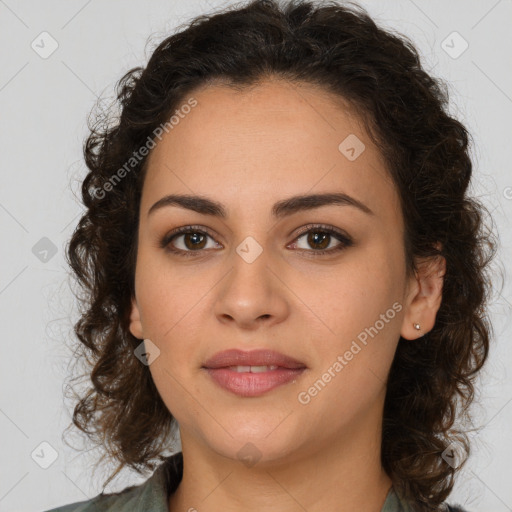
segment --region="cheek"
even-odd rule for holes
[[[197,300],[198,290],[194,283],[175,266],[171,264],[169,259],[162,250],[147,249],[139,251],[135,280],[136,294],[144,330],[149,338],[153,337],[161,343],[171,334],[174,325],[178,323]]]
[[[318,338],[315,342],[323,367],[328,368],[334,364],[340,355],[344,358],[344,371],[338,374],[352,374],[353,381],[363,385],[367,376],[373,374],[384,381],[391,364],[399,337],[401,325],[402,297],[400,293],[403,285],[399,263],[387,252],[385,242],[373,245],[372,250],[365,250],[345,260],[343,265],[331,268],[324,274],[315,276],[310,280],[318,285],[314,288],[305,285],[301,292],[305,303],[316,313],[314,323],[319,325],[319,329],[314,336],[323,340],[321,344]],[[341,376],[338,383],[344,380]],[[306,290],[310,290],[309,296]]]
[[[327,325],[333,325],[332,330],[339,333],[347,333],[351,327],[358,327],[363,328],[378,319],[380,314],[385,312],[400,296],[399,291],[402,285],[401,274],[392,256],[376,244],[361,251],[360,250],[345,258],[339,265],[326,267],[313,273],[309,272],[307,279],[303,280],[301,288],[296,294],[304,298],[304,302],[311,306],[320,318],[325,318]]]
[[[193,366],[198,357],[196,340],[205,338],[200,328],[205,324],[199,316],[204,308],[203,300],[206,300],[208,292],[213,284],[192,271],[192,266],[185,272],[172,267],[168,262],[163,265],[155,258],[140,258],[141,265],[136,277],[137,298],[141,315],[142,326],[145,334],[160,350],[160,356],[151,366],[151,370],[160,372],[163,385],[172,385],[172,381],[167,383],[170,378],[162,369],[166,368],[178,377],[189,367]]]

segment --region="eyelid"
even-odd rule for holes
[[[344,237],[349,238],[348,234],[344,233],[343,230],[327,224],[317,223],[310,223],[301,227],[297,232],[294,238],[297,238],[303,234],[313,229],[318,229],[318,231],[324,230],[328,232],[334,232],[339,235]]]

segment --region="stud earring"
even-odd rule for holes
[[[417,323],[413,323],[413,325],[416,330],[420,330],[420,325]]]

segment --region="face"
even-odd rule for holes
[[[289,458],[345,442],[355,431],[370,428],[381,418],[386,378],[401,334],[410,339],[417,337],[411,323],[418,320],[427,329],[438,304],[420,301],[417,283],[406,278],[403,236],[404,227],[397,194],[382,157],[365,132],[356,114],[340,100],[312,86],[269,81],[241,92],[220,86],[199,89],[192,95],[198,103],[165,134],[151,152],[141,198],[136,275],[130,330],[139,339],[148,339],[161,351],[149,367],[162,399],[179,423],[183,444],[202,446],[234,459],[248,441],[256,447],[263,461]],[[305,367],[286,382],[256,396],[244,396],[220,386],[203,366],[217,352],[235,348],[244,351],[267,348],[297,360]],[[170,194],[200,196],[220,204],[226,216],[213,215],[214,209],[200,212],[172,202],[151,209],[154,204]],[[352,198],[334,203],[288,203],[274,211],[273,206],[293,196],[343,194]],[[187,233],[172,234],[177,228],[186,228]]]

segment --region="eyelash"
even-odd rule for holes
[[[292,243],[296,241],[305,234],[312,232],[327,234],[333,236],[339,240],[340,244],[330,249],[316,250],[298,249],[302,252],[312,252],[315,257],[330,254],[337,253],[353,245],[352,239],[340,231],[330,226],[318,224],[316,225],[306,225],[298,234]],[[185,251],[172,247],[171,242],[180,235],[187,234],[200,234],[209,236],[213,239],[213,235],[208,230],[198,226],[191,225],[178,228],[165,235],[159,242],[159,247],[179,256],[189,257],[193,257],[205,250],[201,249],[194,251],[189,250]]]

